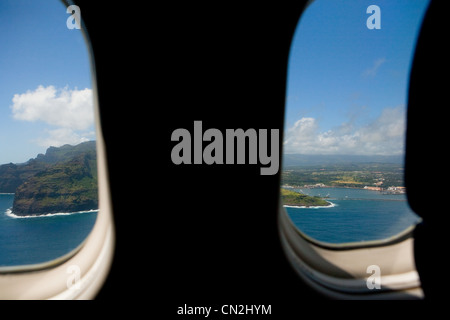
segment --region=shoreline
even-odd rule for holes
[[[355,189],[360,189],[365,190],[365,188],[363,187],[359,187],[341,186],[331,186],[327,185],[319,186],[312,186],[314,185],[308,186],[301,186],[285,185],[280,186],[283,188],[306,189],[315,189],[332,188],[336,188]]]
[[[8,208],[5,212],[6,215],[10,217],[15,219],[30,218],[50,217],[57,216],[64,216],[77,214],[88,213],[98,213],[99,209],[81,210],[83,211],[69,212],[51,213],[32,215],[17,215],[12,212],[11,208]]]
[[[346,189],[351,189],[362,190],[373,191],[382,193],[386,194],[399,195],[405,194],[406,196],[406,192],[393,192],[386,189],[384,190],[373,190],[366,188],[369,186],[360,187],[340,186],[330,186],[326,185],[320,186],[312,186],[314,185],[308,186],[298,186],[286,185],[282,185],[281,188],[290,189],[321,189],[332,188],[341,189],[339,188]]]
[[[283,207],[294,208],[309,209],[313,209],[330,208],[335,207],[338,205],[334,203],[329,201],[325,200],[326,201],[330,204],[326,206],[300,206],[285,204],[283,204]]]

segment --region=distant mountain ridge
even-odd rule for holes
[[[47,149],[45,154],[38,154],[36,158],[32,158],[26,162],[17,164],[11,163],[0,165],[0,193],[15,193],[16,189],[20,185],[26,180],[38,172],[49,167],[49,165],[55,164],[55,163],[69,160],[79,154],[86,152],[91,152],[96,150],[96,141],[87,141],[74,146],[66,144],[60,147],[50,147]]]
[[[95,140],[73,146],[69,145],[48,148],[45,154],[40,154],[35,158],[20,164],[5,164],[0,166],[0,193],[15,193],[14,202],[12,212],[17,215],[36,215],[63,212],[73,212],[94,209],[98,209],[96,146]]]
[[[38,154],[35,160],[38,161],[51,164],[72,159],[74,157],[82,153],[91,152],[95,151],[96,145],[96,141],[87,141],[74,146],[67,144],[60,147],[54,147],[52,146],[47,149],[45,154]],[[34,159],[30,159],[30,161]]]
[[[382,163],[403,164],[404,160],[404,155],[391,155],[387,156],[379,155],[319,155],[294,154],[283,154],[283,167],[296,166],[323,165],[341,164],[356,163]]]

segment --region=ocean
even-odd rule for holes
[[[66,254],[81,244],[93,228],[97,215],[97,210],[74,213],[67,213],[33,217],[16,217],[11,212],[14,198],[14,194],[0,194],[0,266],[14,266],[40,263],[50,261]]]
[[[294,207],[284,207],[293,222],[302,232],[317,240],[330,243],[340,243],[379,240],[394,236],[407,228],[420,222],[420,218],[409,207],[405,194],[382,194],[381,192],[362,189],[340,188],[317,188],[309,189],[291,189],[312,196],[329,197],[325,199],[334,205],[327,207],[312,207],[308,208]]]
[[[333,206],[304,208],[292,207],[284,207],[295,225],[306,234],[320,241],[334,243],[357,242],[384,239],[395,235],[412,225],[419,223],[420,219],[409,207],[404,194],[383,194],[379,192],[361,189],[341,188],[323,188],[307,189],[291,189],[312,196],[317,195],[323,197],[327,196],[327,201],[331,202]],[[46,262],[62,256],[74,249],[88,236],[94,225],[97,215],[97,211],[90,211],[66,214],[58,214],[34,217],[15,217],[10,211],[14,198],[14,194],[0,194],[0,266],[11,266],[32,264]]]

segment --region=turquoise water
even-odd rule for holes
[[[69,252],[77,247],[89,234],[95,222],[97,215],[97,211],[91,211],[68,214],[61,214],[36,217],[14,217],[9,210],[12,206],[14,198],[14,194],[0,194],[0,266],[9,266],[31,264],[46,262],[55,259]]]
[[[391,194],[387,195],[380,192],[361,189],[339,188],[318,188],[314,189],[293,189],[293,191],[299,191],[312,196],[317,195],[323,197],[328,196],[327,200],[334,205],[330,207],[303,208],[293,207],[286,207],[286,211],[296,226],[306,234],[317,240],[333,243],[355,242],[385,239],[397,234],[410,226],[419,223],[420,219],[410,208],[404,194]]]

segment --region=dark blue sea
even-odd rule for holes
[[[320,188],[308,189],[291,189],[312,196],[317,195],[325,198],[334,205],[327,207],[312,207],[308,208],[290,207],[285,207],[289,216],[297,227],[306,234],[317,240],[332,243],[357,242],[384,239],[396,235],[410,226],[419,223],[420,219],[409,207],[405,194],[382,194],[381,192],[362,189],[340,188]]]
[[[11,209],[14,198],[14,194],[0,194],[0,266],[10,266],[32,264],[46,262],[58,258],[76,248],[88,236],[94,225],[97,215],[97,211],[90,211],[67,214],[59,214],[35,217],[16,217],[11,213]]]

